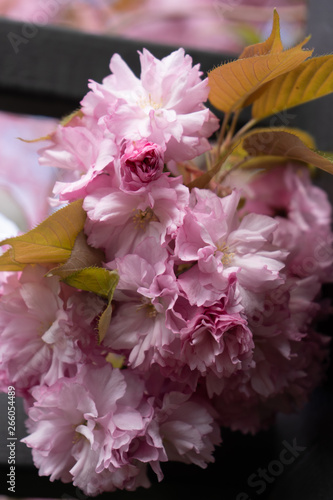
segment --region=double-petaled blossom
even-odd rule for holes
[[[125,147],[120,159],[120,164],[121,174],[123,181],[121,188],[127,190],[136,190],[141,188],[150,182],[158,179],[162,174],[164,166],[164,148],[163,148],[157,144],[143,140],[129,142]]]
[[[88,217],[85,229],[88,236],[88,242],[94,247],[102,248],[105,252],[107,261],[133,252],[136,245],[150,237],[154,237],[157,245],[162,245],[174,237],[183,220],[189,197],[189,190],[181,182],[180,178],[173,178],[162,174],[159,178],[147,184],[145,189],[134,191],[124,191],[117,188],[101,187],[97,188],[85,198],[83,205]]]
[[[178,288],[172,265],[168,260],[169,255],[167,250],[156,244],[155,238],[148,238],[135,248],[135,253],[127,255],[121,258],[117,258],[110,266],[116,268],[120,276],[120,280],[114,295],[115,307],[113,319],[103,344],[114,350],[119,351],[127,356],[129,365],[140,370],[149,371],[151,365],[156,363],[162,367],[170,363],[175,349],[179,350],[179,335],[175,335],[166,325],[166,312],[173,306],[178,294]]]
[[[110,64],[111,75],[104,78],[102,85],[91,81],[90,86],[91,90],[82,101],[83,112],[105,126],[120,142],[124,139],[137,141],[143,139],[156,143],[165,148],[165,161],[181,161],[191,159],[210,149],[208,139],[218,127],[218,119],[202,104],[207,100],[209,91],[207,81],[201,79],[201,73],[198,66],[192,67],[192,60],[181,48],[161,60],[156,59],[146,48],[140,55],[141,71],[140,78],[136,77],[120,56],[116,53],[112,58]]]
[[[50,480],[61,479],[66,482],[71,481],[89,495],[96,495],[104,491],[112,491],[118,488],[132,490],[139,486],[150,486],[145,470],[147,463],[167,459],[160,436],[152,424],[154,413],[152,402],[145,396],[143,382],[131,372],[114,369],[107,364],[99,367],[85,365],[74,378],[61,378],[53,385],[49,387],[41,386],[33,390],[34,404],[30,409],[28,426],[31,434],[23,440],[33,451],[34,462],[39,467],[41,475],[50,475]]]
[[[74,375],[79,366],[101,356],[94,334],[95,320],[104,308],[104,302],[96,296],[81,292],[73,293],[66,301],[62,295],[61,286],[58,277],[47,278],[44,276],[47,270],[41,267],[26,267],[21,276],[12,273],[3,284],[3,294],[0,298],[0,354],[1,368],[6,372],[8,381],[23,395],[41,383],[52,384],[60,377]]]
[[[237,277],[237,285],[244,298],[244,303],[249,310],[257,300],[257,294],[273,288],[282,283],[283,279],[279,273],[284,267],[284,260],[286,253],[283,249],[272,245],[273,233],[277,226],[277,222],[272,217],[256,214],[250,214],[239,220],[237,209],[240,195],[235,190],[228,196],[221,198],[209,191],[194,189],[191,194],[191,200],[182,226],[177,233],[175,249],[175,254],[181,261],[195,264],[182,274],[179,279],[181,287],[188,298],[190,303],[199,306],[203,305],[207,306],[212,304],[223,296],[228,287],[228,278],[233,272]]]
[[[179,392],[165,393],[161,401],[148,395],[143,381],[131,371],[114,369],[108,363],[101,367],[89,365],[83,366],[74,378],[60,378],[52,387],[40,386],[31,391],[35,401],[29,412],[28,428],[31,434],[23,440],[32,450],[34,462],[39,467],[41,475],[50,475],[50,480],[61,479],[65,482],[71,481],[89,495],[94,496],[104,491],[113,491],[117,488],[132,490],[139,486],[147,487],[150,483],[145,472],[149,462],[161,480],[163,476],[159,463],[169,458],[205,467],[207,462],[213,461],[212,453],[214,446],[220,442],[218,427],[211,414],[212,410],[208,405]]]
[[[279,223],[274,233],[274,243],[288,250],[289,254],[286,263],[287,268],[290,273],[301,278],[315,274],[321,282],[327,282],[332,280],[333,266],[333,238],[331,230],[331,224],[332,210],[326,194],[323,190],[312,184],[308,169],[290,164],[284,167],[279,167],[268,171],[256,178],[246,186],[245,191],[246,202],[243,212],[265,213],[275,218]],[[269,184],[270,189],[266,190]]]

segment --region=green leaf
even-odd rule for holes
[[[258,120],[292,107],[300,105],[310,101],[324,96],[333,92],[333,55],[316,57],[304,62],[294,69],[261,87],[257,93],[252,96],[253,105],[252,110],[252,116]]]
[[[102,268],[91,267],[82,269],[72,274],[67,276],[61,280],[69,285],[81,290],[88,291],[96,294],[107,300],[107,305],[100,317],[98,323],[98,332],[99,342],[102,342],[105,336],[110,324],[112,313],[112,301],[114,292],[119,281],[119,277],[118,272],[114,270],[112,271]]]
[[[300,138],[302,142],[306,145],[311,149],[315,149],[315,142],[312,136],[308,133],[300,129],[291,127],[268,127],[262,128],[256,128],[250,131],[245,133],[239,140],[236,147],[234,149],[233,154],[234,154],[240,157],[244,157],[248,156],[248,152],[244,149],[243,144],[244,140],[254,136],[253,142],[257,142],[259,146],[264,141],[267,139],[267,132],[273,132],[271,133],[282,132],[286,132],[294,135]],[[265,134],[262,137],[261,134]]]
[[[333,163],[326,157],[312,150],[296,135],[283,131],[277,131],[271,130],[266,132],[262,131],[258,133],[254,133],[244,139],[243,143],[243,147],[251,157],[264,156],[269,156],[287,158],[291,160],[303,162],[307,164],[313,165],[332,174],[333,172]]]
[[[78,289],[94,293],[108,300],[112,300],[113,294],[119,280],[119,276],[117,271],[111,271],[104,268],[92,267],[81,269],[63,278],[62,281],[69,285]]]
[[[83,229],[86,218],[86,214],[82,207],[82,200],[78,200],[57,211],[36,227],[23,235],[3,240],[0,245],[12,245],[11,249],[0,257],[0,271],[14,270],[10,266],[20,266],[21,270],[25,265],[30,264],[63,263],[70,257],[77,236]]]
[[[13,250],[14,249],[10,249],[0,256],[0,271],[20,271],[24,269],[25,265],[15,261]]]
[[[269,168],[285,164],[291,161],[290,159],[282,156],[273,156],[263,155],[265,156],[249,157],[243,161],[240,167],[241,169],[252,170],[260,170],[260,171],[269,169]]]
[[[98,336],[99,342],[100,344],[103,340],[106,334],[110,324],[112,315],[112,308],[111,301],[110,301],[107,306],[103,313],[101,315],[98,322]]]
[[[94,267],[101,267],[104,260],[105,262],[105,256],[103,251],[93,248],[88,245],[86,236],[82,230],[76,238],[70,257],[63,265],[53,268],[48,272],[48,276],[57,275],[62,279],[63,279],[85,268]]]
[[[61,280],[65,283],[80,290],[86,291],[94,293],[107,300],[107,304],[105,309],[101,315],[98,322],[98,331],[99,343],[103,340],[110,324],[112,313],[112,301],[114,292],[119,281],[119,277],[118,272],[114,270],[112,271],[99,267],[90,267],[81,269],[73,273],[68,275]],[[56,270],[52,270],[54,275]]]

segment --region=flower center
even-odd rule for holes
[[[84,419],[78,424],[72,424],[72,426],[74,430],[75,431],[73,436],[72,443],[73,445],[77,443],[81,438],[85,438],[85,436],[79,432],[76,431],[75,429],[76,429],[78,425],[87,425],[87,421],[88,420]]]
[[[143,109],[147,108],[151,108],[155,110],[162,108],[163,104],[161,99],[159,102],[155,102],[152,98],[150,93],[149,92],[148,97],[140,97],[137,103],[139,107]]]
[[[157,315],[157,311],[154,306],[151,302],[151,300],[145,297],[143,297],[141,302],[143,303],[141,305],[137,307],[137,311],[139,311],[143,310],[148,318],[155,318]]]
[[[226,267],[230,266],[235,255],[235,253],[230,251],[230,250],[226,243],[225,242],[220,245],[217,246],[217,250],[224,254],[223,255],[221,259],[222,264]]]
[[[158,223],[159,219],[156,216],[153,211],[150,207],[148,207],[144,210],[138,209],[134,210],[133,221],[134,225],[140,229],[145,230],[146,230],[147,225],[152,221],[157,221]]]

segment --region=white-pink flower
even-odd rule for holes
[[[41,383],[52,384],[59,378],[65,376],[73,376],[80,364],[86,363],[88,359],[105,359],[98,353],[99,348],[95,340],[94,321],[104,308],[104,302],[96,296],[83,292],[76,292],[65,302],[61,292],[61,287],[58,277],[45,277],[46,268],[38,267],[26,267],[21,276],[17,274],[11,274],[3,285],[3,294],[0,300],[0,361],[1,369],[6,371],[8,380],[23,395],[33,387]]]
[[[189,270],[181,274],[179,278],[180,286],[192,304],[209,306],[221,298],[225,293],[228,287],[228,277],[236,272],[238,285],[244,297],[244,303],[252,307],[251,303],[255,298],[255,294],[274,288],[284,281],[279,272],[283,269],[286,252],[280,248],[272,245],[273,233],[278,223],[273,218],[257,214],[250,214],[239,220],[237,210],[240,194],[235,191],[223,198],[207,190],[192,189],[190,203],[183,224],[177,232],[175,250],[175,255],[181,260],[192,264]]]
[[[179,338],[166,326],[166,311],[173,306],[178,294],[178,289],[172,263],[168,262],[168,250],[157,245],[154,238],[147,238],[137,246],[134,253],[116,259],[111,265],[119,271],[120,279],[114,297],[115,308],[110,326],[103,343],[107,346],[126,355],[128,365],[141,371],[148,371],[153,364],[164,366],[172,363],[174,344],[179,348]]]
[[[119,142],[124,139],[137,141],[144,138],[165,148],[165,160],[181,161],[191,159],[211,148],[207,140],[218,127],[218,120],[203,104],[207,99],[209,90],[206,80],[201,80],[201,73],[198,66],[192,67],[192,59],[181,48],[161,60],[156,59],[147,49],[140,53],[141,75],[138,79],[119,55],[115,54],[111,59],[110,66],[112,74],[104,79],[102,84],[90,83],[91,90],[82,101],[82,108],[84,113],[95,118],[117,137]]]
[[[104,134],[102,130],[95,124],[93,120],[85,117],[81,118],[76,117],[66,126],[58,125],[57,130],[50,136],[51,144],[39,151],[40,155],[39,164],[58,168],[58,178],[53,189],[53,194],[62,201],[72,201],[84,197],[87,192],[87,188],[95,178],[103,172],[107,171],[107,175],[113,174],[113,161],[118,153],[118,148],[111,133]]]
[[[148,183],[145,189],[134,191],[122,191],[117,188],[99,187],[85,198],[83,206],[87,213],[88,217],[85,228],[88,237],[88,241],[93,247],[102,248],[105,252],[107,261],[111,261],[116,257],[120,257],[132,252],[137,245],[149,237],[154,237],[157,245],[161,245],[174,236],[179,227],[182,223],[189,196],[189,190],[181,183],[181,179],[161,175],[158,179]]]

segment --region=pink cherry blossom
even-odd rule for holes
[[[116,258],[112,266],[116,268],[120,276],[120,280],[114,295],[115,303],[115,310],[111,324],[104,341],[105,345],[126,355],[128,359],[128,365],[141,371],[148,371],[151,365],[157,363],[162,367],[171,362],[167,360],[173,355],[173,344],[177,345],[179,350],[179,338],[166,325],[165,317],[166,311],[172,307],[177,297],[178,289],[173,271],[173,266],[167,265],[168,251],[158,246],[153,238],[148,238],[136,247],[136,252],[121,258]]]
[[[179,281],[182,289],[188,298],[191,304],[202,305],[210,305],[223,296],[228,286],[228,276],[236,272],[238,285],[248,303],[255,300],[254,294],[275,287],[283,282],[283,278],[279,273],[284,267],[283,261],[287,253],[272,244],[273,234],[277,226],[277,222],[273,218],[263,215],[249,214],[239,221],[237,211],[237,207],[239,200],[239,193],[233,191],[231,195],[221,198],[209,191],[194,189],[191,194],[190,209],[185,216],[183,224],[177,233],[175,249],[175,253],[182,261],[197,262],[189,270],[180,275]]]
[[[274,217],[279,223],[274,233],[274,244],[285,248],[290,252],[286,262],[286,266],[289,272],[296,276],[302,277],[317,275],[322,282],[331,281],[333,270],[333,236],[331,230],[331,207],[326,194],[323,190],[312,184],[307,168],[290,164],[286,166],[273,169],[257,177],[245,187],[246,201],[243,213],[264,213]],[[272,187],[267,191],[267,183]]]
[[[135,190],[139,189],[147,183],[156,180],[161,176],[164,166],[164,151],[162,147],[156,144],[142,140],[127,144],[125,150],[120,159],[121,169],[124,185],[131,189]]]
[[[87,212],[88,217],[85,229],[88,236],[88,241],[92,246],[101,248],[105,251],[107,260],[112,261],[114,257],[122,256],[132,252],[136,245],[149,237],[155,237],[157,244],[162,244],[175,235],[178,228],[182,223],[190,191],[181,182],[181,178],[173,178],[162,175],[156,180],[148,183],[144,190],[124,192],[116,188],[99,187],[85,198],[83,207]]]
[[[249,326],[253,335],[253,362],[247,367],[220,381],[220,391],[216,391],[216,383],[207,377],[207,389],[210,394],[219,394],[214,396],[214,404],[220,415],[221,424],[236,430],[255,433],[261,428],[271,424],[277,411],[292,412],[304,405],[314,387],[323,379],[325,366],[329,351],[329,338],[314,331],[312,324],[320,306],[314,302],[320,288],[316,276],[300,280],[293,278],[274,291],[269,291],[263,299],[263,306],[249,318]]]
[[[50,475],[50,480],[61,479],[66,482],[71,481],[89,495],[95,496],[103,491],[112,491],[118,488],[132,490],[139,486],[150,486],[145,471],[147,462],[166,461],[166,457],[161,438],[151,425],[154,413],[151,402],[144,394],[144,386],[141,380],[132,373],[115,369],[108,364],[103,367],[83,366],[75,378],[61,378],[51,387],[41,386],[33,390],[34,405],[30,408],[28,426],[31,434],[23,440],[33,451],[34,462],[39,467],[41,475]]]
[[[59,377],[75,375],[78,366],[94,356],[98,358],[98,346],[94,347],[94,339],[92,335],[96,316],[101,313],[104,303],[100,298],[83,293],[69,298],[66,305],[61,297],[61,289],[58,277],[45,278],[46,269],[41,267],[26,267],[20,276],[16,274],[10,274],[6,282],[2,284],[3,294],[0,300],[0,356],[1,366],[7,373],[7,377],[11,384],[15,386],[18,392],[24,394],[39,383],[53,384]]]
[[[214,115],[203,105],[208,96],[207,80],[201,80],[201,73],[198,66],[192,67],[192,59],[181,48],[161,60],[156,59],[147,49],[140,53],[141,75],[138,79],[118,54],[113,55],[110,64],[111,75],[106,77],[101,85],[94,82],[90,84],[91,90],[82,101],[82,109],[85,115],[94,117],[121,141],[124,139],[137,141],[144,139],[156,143],[165,148],[165,161],[173,160],[178,161],[189,160],[211,148],[207,140],[218,127],[218,122]]]
[[[191,370],[198,370],[201,376],[207,376],[211,386],[212,380],[216,380],[216,392],[220,391],[218,387],[220,378],[228,377],[236,371],[241,369],[245,369],[251,365],[254,344],[252,338],[252,333],[248,327],[245,315],[242,314],[242,307],[240,303],[240,297],[236,298],[235,277],[229,285],[228,296],[209,307],[200,308],[192,324],[181,331],[182,353],[182,358],[189,366]]]
[[[72,201],[84,197],[87,191],[87,186],[99,175],[105,171],[112,171],[113,161],[118,152],[118,148],[111,134],[104,134],[91,119],[74,117],[66,126],[59,125],[53,134],[50,136],[51,144],[39,151],[40,155],[39,164],[60,169],[57,182],[55,184],[53,190],[54,195],[62,201]]]
[[[203,468],[205,468],[209,462],[214,462],[214,458],[212,454],[215,446],[221,443],[219,428],[214,419],[214,411],[206,400],[176,392],[170,392],[164,396],[161,407],[157,412],[156,417],[159,423],[160,434],[165,444],[165,449],[169,460],[179,461],[186,463],[193,463]]]

